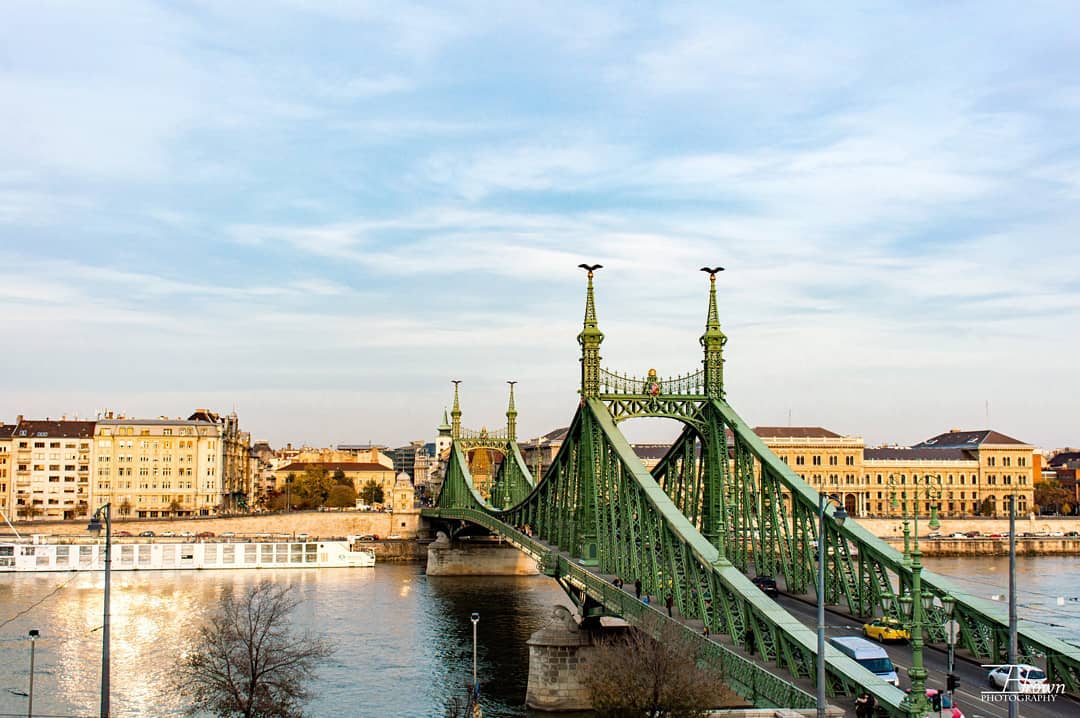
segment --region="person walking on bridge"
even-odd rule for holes
[[[874,699],[865,689],[855,700],[856,714],[857,718],[870,718],[873,714],[876,703]]]
[[[666,607],[670,619],[673,617],[672,609],[673,607],[673,597],[671,593],[668,593],[665,598]]]
[[[639,577],[634,582],[635,591],[636,597],[639,601],[641,599],[642,587],[642,583]]]

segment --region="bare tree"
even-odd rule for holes
[[[707,715],[710,710],[728,704],[741,703],[724,687],[718,674],[698,660],[695,639],[676,626],[662,625],[658,621],[655,631],[659,636],[659,641],[643,630],[631,629],[617,636],[601,639],[589,664],[584,681],[597,716],[604,718],[699,718]]]
[[[187,710],[189,716],[205,712],[224,718],[298,718],[302,716],[302,704],[309,694],[306,684],[310,682],[317,664],[332,653],[332,647],[323,640],[308,635],[296,636],[289,631],[289,615],[299,601],[290,595],[290,587],[276,585],[267,579],[248,589],[239,597],[227,592],[218,611],[200,631],[197,643],[193,650],[181,659],[173,681],[178,691],[194,698]]]

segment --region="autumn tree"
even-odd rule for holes
[[[1034,488],[1034,503],[1039,507],[1040,511],[1051,510],[1058,513],[1063,513],[1061,505],[1066,505],[1074,497],[1068,490],[1064,489],[1057,480],[1051,479],[1036,484]]]
[[[335,482],[325,467],[314,465],[306,467],[303,474],[297,479],[292,488],[293,504],[302,508],[313,508],[324,505]]]
[[[328,506],[336,508],[345,508],[355,506],[356,500],[356,494],[351,486],[337,484],[331,488],[326,504]]]
[[[303,702],[309,697],[308,685],[313,678],[316,666],[332,654],[332,647],[322,639],[308,635],[295,635],[290,629],[290,614],[300,601],[291,595],[292,587],[263,580],[237,596],[230,590],[225,591],[219,609],[200,630],[193,649],[180,659],[172,678],[173,688],[181,695],[190,696],[191,702],[186,709],[188,715],[212,714],[221,718],[301,718]]]
[[[654,620],[658,638],[654,638],[646,631],[631,629],[618,635],[601,639],[590,661],[584,680],[596,715],[602,718],[703,718],[713,709],[732,702],[717,673],[698,660],[697,637],[688,635],[683,628]]]
[[[351,479],[349,479],[341,468],[338,468],[331,474],[335,485],[341,485],[353,487],[353,483]]]

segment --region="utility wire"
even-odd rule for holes
[[[53,596],[71,582],[80,577],[80,573],[76,572],[69,579],[58,585],[54,589],[44,596],[26,608],[22,610],[0,623],[0,629],[21,617],[40,605]],[[1,717],[8,714],[0,714]]]

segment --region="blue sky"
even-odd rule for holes
[[[106,407],[136,415],[179,415],[196,406],[239,410],[243,426],[274,443],[402,442],[431,435],[456,379],[462,379],[466,426],[501,425],[507,379],[518,380],[519,432],[529,437],[567,423],[575,407],[584,280],[577,263],[595,260],[605,365],[632,372],[682,373],[698,366],[706,302],[705,263],[728,267],[718,283],[730,399],[750,423],[823,425],[870,441],[910,443],[949,428],[981,428],[990,425],[1040,446],[1075,445],[1080,313],[1080,11],[1074,3],[910,3],[841,9],[818,3],[718,9],[717,4],[405,2],[78,3],[7,1],[0,15],[0,326],[8,340],[0,381],[0,417],[87,414]],[[671,428],[635,427],[635,439],[667,436]]]

